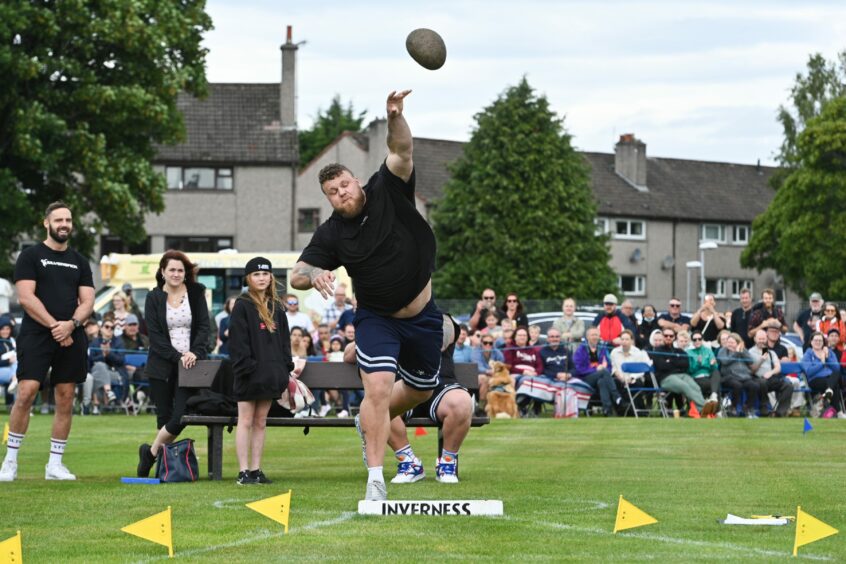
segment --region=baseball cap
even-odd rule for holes
[[[139,321],[138,317],[134,314],[128,314],[125,320],[125,324],[128,325],[133,324],[137,324],[140,322]]]
[[[819,292],[815,292],[810,295],[810,301],[822,301],[823,299],[820,293]]]
[[[253,258],[248,261],[245,267],[244,275],[247,276],[254,272],[261,271],[272,272],[272,266],[270,261],[263,257],[259,256]]]
[[[122,290],[124,293],[131,292],[133,289],[133,287],[131,283],[127,282],[122,285]]]
[[[611,303],[616,305],[618,302],[617,297],[613,294],[606,294],[603,299],[603,303]]]

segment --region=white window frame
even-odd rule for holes
[[[725,243],[726,232],[726,228],[724,224],[710,223],[701,223],[700,226],[700,236],[699,241],[702,242],[711,241],[719,243]],[[710,227],[717,227],[719,231],[719,238],[706,237],[706,229]]]
[[[627,296],[646,296],[646,277],[642,275],[618,275],[618,286],[623,294]],[[633,279],[634,287],[634,291],[625,291],[623,288],[623,279],[624,277]]]
[[[727,283],[726,279],[720,278],[712,279],[714,278],[707,278],[706,281],[706,294],[713,294],[715,298],[726,298],[726,291]],[[712,292],[709,288],[709,283],[714,283],[715,285]]]
[[[748,245],[750,238],[751,228],[747,225],[730,225],[731,233],[731,244],[733,245],[744,246]],[[745,235],[742,239],[738,237],[738,233],[739,229],[743,231]]]
[[[730,279],[729,282],[729,286],[731,290],[731,298],[738,299],[740,296],[740,291],[744,289],[744,288],[748,288],[751,294],[754,296],[754,281],[750,279]]]
[[[612,219],[613,226],[612,235],[614,239],[629,240],[646,240],[646,221],[637,219]],[[632,226],[637,223],[641,224],[641,234],[632,234]],[[618,224],[626,224],[626,233],[621,234],[617,232]]]
[[[609,232],[609,222],[608,218],[602,217],[597,217],[594,221],[596,228],[596,232],[595,230],[596,235],[603,235]]]

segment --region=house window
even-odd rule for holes
[[[614,237],[617,239],[626,239],[645,240],[645,222],[640,220],[614,220]]]
[[[754,296],[753,285],[753,281],[747,279],[743,280],[733,279],[729,281],[730,283],[731,298],[740,298],[740,291],[744,289],[748,289]]]
[[[233,190],[233,168],[194,167],[167,166],[165,172],[168,190]]]
[[[298,233],[309,233],[314,232],[320,223],[320,210],[317,208],[304,208],[298,210],[298,220],[297,218]]]
[[[608,218],[596,218],[595,221],[596,231],[596,235],[605,235],[608,231]]]
[[[637,296],[645,296],[645,276],[631,275],[618,275],[618,284],[624,295]]]
[[[151,242],[150,237],[146,237],[142,242],[136,244],[130,245],[124,242],[122,238],[112,235],[102,235],[100,242],[100,255],[107,255],[111,253],[132,254],[149,254],[151,250]]]
[[[724,226],[720,224],[701,224],[700,235],[700,241],[704,241],[725,242],[725,233]]]
[[[179,250],[187,253],[194,252],[218,252],[225,249],[231,249],[233,246],[233,238],[224,236],[169,236],[165,238],[165,248]]]
[[[724,298],[726,295],[726,279],[706,279],[706,293],[712,294],[717,298]]]
[[[749,240],[749,227],[746,225],[731,225],[732,234],[732,238],[731,242],[735,245],[747,245]]]

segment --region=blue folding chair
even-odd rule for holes
[[[663,417],[667,419],[668,415],[663,396],[663,392],[658,385],[655,379],[653,365],[645,362],[625,362],[621,364],[621,371],[629,373],[642,373],[652,382],[652,387],[644,386],[634,387],[630,387],[628,381],[624,384],[629,397],[630,408],[634,413],[636,418],[638,418],[638,411],[643,411],[648,414],[650,410],[646,409],[639,410],[636,406],[635,399],[642,394],[654,393],[656,395],[660,411]]]

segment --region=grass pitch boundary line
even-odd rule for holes
[[[631,532],[621,533],[621,537],[628,537],[680,545],[694,546],[704,548],[720,548],[727,549],[756,556],[777,557],[787,557],[791,554],[789,550],[783,552],[746,546],[723,542],[705,541],[666,536],[643,532]],[[505,517],[510,520],[528,522],[535,525],[562,530],[568,530],[582,533],[598,535],[614,535],[611,531],[603,529],[528,519]],[[804,554],[798,554],[799,558],[818,561],[833,561],[834,559],[827,556]]]
[[[174,558],[195,556],[223,549],[232,548],[257,542],[272,538],[287,536],[284,532],[276,531],[276,533],[266,529],[252,536],[239,538],[238,540],[211,546],[174,552]],[[317,521],[297,527],[291,527],[287,535],[333,526],[346,522],[353,518],[358,513],[352,512],[344,512],[335,518],[321,521]],[[140,563],[171,560],[166,556],[161,556],[138,561]]]

